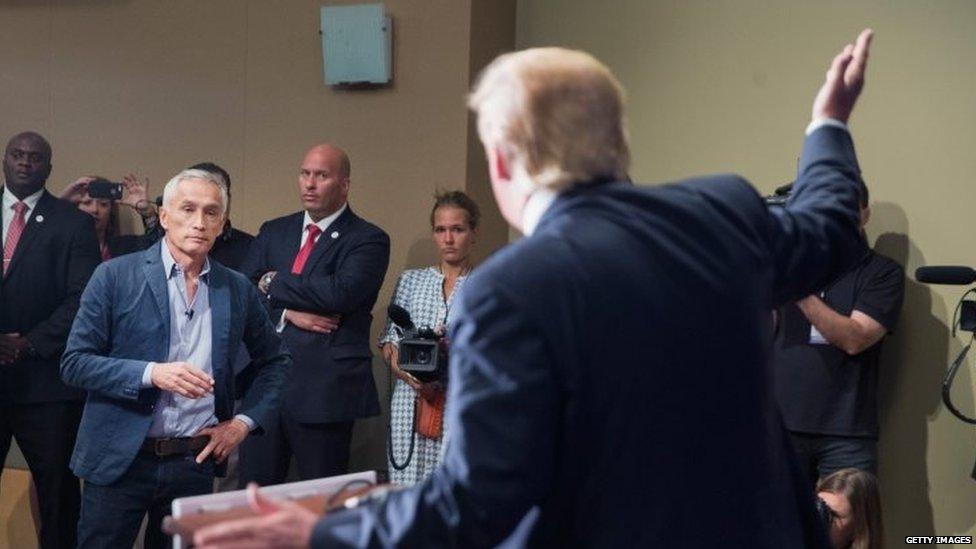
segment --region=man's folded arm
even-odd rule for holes
[[[268,288],[272,309],[291,309],[319,314],[349,313],[361,308],[366,300],[377,292],[382,284],[389,262],[390,243],[387,234],[378,232],[369,238],[357,244],[342,261],[334,274],[322,277],[305,277],[287,272],[278,272]]]

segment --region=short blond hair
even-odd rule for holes
[[[631,158],[623,119],[624,91],[608,68],[587,53],[560,48],[533,48],[500,56],[483,70],[469,98],[469,107],[477,114],[480,139],[487,145],[506,147],[522,165],[535,185],[558,190],[599,178],[625,179]]]

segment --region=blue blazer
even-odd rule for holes
[[[147,362],[167,362],[169,349],[170,317],[167,283],[158,242],[149,249],[110,260],[97,268],[83,294],[61,363],[61,375],[65,383],[89,391],[70,467],[78,477],[100,485],[111,484],[127,470],[147,434],[160,391],[156,388],[142,389],[141,382]],[[292,360],[270,322],[256,289],[241,275],[212,260],[208,279],[213,335],[212,365],[214,378],[215,414],[220,422],[232,418],[235,383],[233,365],[240,343],[244,342],[258,370],[238,412],[253,419],[260,430],[278,410],[282,388],[287,380]]]
[[[561,195],[545,213],[534,234],[495,254],[468,279],[452,330],[451,382],[446,408],[449,438],[443,465],[419,487],[391,494],[384,502],[327,516],[315,527],[313,546],[492,546],[507,541],[513,546],[594,547],[821,547],[826,541],[813,513],[813,494],[795,465],[772,392],[767,361],[771,338],[771,312],[778,304],[809,294],[856,259],[858,248],[856,181],[859,173],[850,136],[843,130],[826,126],[807,137],[792,203],[773,214],[746,180],[728,174],[659,187],[637,187],[623,183],[586,184]]]
[[[338,313],[342,315],[338,329],[328,335],[305,331],[289,323],[282,332],[282,337],[293,356],[294,365],[291,380],[285,391],[283,407],[296,420],[309,423],[339,422],[377,415],[380,411],[378,396],[371,368],[370,331],[372,311],[389,263],[390,239],[383,230],[355,215],[349,207],[317,239],[302,272],[296,275],[290,272],[302,237],[304,211],[268,221],[262,225],[240,270],[255,283],[267,271],[277,271],[266,297],[273,321],[277,323],[284,308],[326,315]]]

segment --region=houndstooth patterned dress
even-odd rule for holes
[[[399,378],[395,378],[390,415],[390,440],[393,457],[399,466],[405,463],[409,454],[411,437],[416,437],[412,456],[404,469],[398,471],[392,463],[388,463],[391,483],[408,486],[424,480],[440,463],[442,442],[447,436],[447,425],[445,421],[441,439],[431,439],[415,433],[413,426],[414,404],[416,393],[410,386]],[[436,266],[423,269],[406,270],[399,278],[392,301],[408,311],[414,324],[419,327],[428,326],[433,328],[450,321],[451,304],[455,301],[466,277],[462,276],[457,279],[453,292],[445,302],[442,289],[444,278]],[[389,342],[398,343],[400,334],[388,319],[386,328],[379,340],[379,345]]]

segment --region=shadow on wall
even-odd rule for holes
[[[879,380],[879,416],[881,428],[879,444],[879,474],[882,493],[885,531],[887,540],[902,540],[909,535],[933,535],[935,530],[930,492],[927,457],[929,420],[936,412],[940,404],[938,387],[947,357],[945,341],[950,337],[942,319],[946,313],[945,303],[927,286],[916,282],[913,275],[916,264],[908,264],[909,259],[921,265],[926,261],[921,252],[908,238],[908,220],[900,206],[889,203],[879,203],[872,206],[874,219],[884,219],[887,230],[876,239],[874,249],[905,267],[906,277],[904,302],[899,322],[894,332],[885,343],[882,351]]]
[[[429,266],[435,266],[439,264],[439,258],[436,247],[431,240],[430,232],[425,232],[415,236],[408,250],[404,263],[397,272],[389,272],[388,276],[392,275],[397,277],[405,270],[410,269],[423,268]]]

